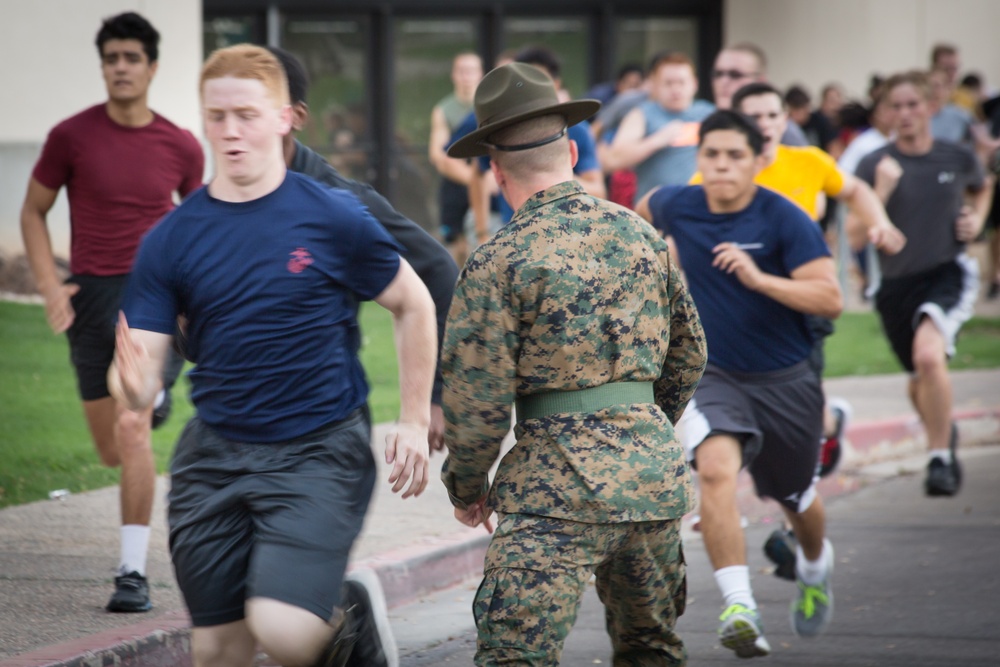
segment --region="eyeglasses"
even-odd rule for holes
[[[730,78],[735,80],[757,76],[758,73],[754,72],[742,72],[738,70],[732,69],[730,70],[713,70],[713,76],[715,79]]]

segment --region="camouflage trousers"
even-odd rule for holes
[[[613,667],[647,667],[686,664],[686,651],[674,627],[684,610],[686,598],[686,573],[678,520],[608,524],[589,524],[532,515],[510,514],[501,516],[486,555],[485,574],[472,606],[478,631],[476,666],[508,665],[539,666],[558,665],[565,639],[575,622],[582,594],[592,575],[596,574],[597,593],[605,607],[607,628],[614,650]]]

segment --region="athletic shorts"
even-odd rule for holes
[[[65,282],[78,285],[80,289],[70,300],[76,317],[67,332],[70,351],[70,358],[76,372],[80,397],[84,401],[98,400],[109,396],[106,377],[114,355],[115,345],[115,327],[123,293],[128,279],[128,274],[111,276],[73,275]]]
[[[823,425],[823,396],[819,380],[806,360],[791,367],[777,371],[749,374],[726,371],[709,364],[679,424],[681,440],[693,464],[695,448],[711,435],[733,435],[742,445],[743,466],[747,467],[759,496],[773,498],[794,512],[805,511],[815,497],[814,478],[816,472]]]
[[[452,244],[461,238],[464,233],[466,214],[469,208],[469,196],[467,187],[442,177],[439,192],[440,220],[441,234],[445,244]]]
[[[880,316],[883,329],[898,360],[909,372],[913,372],[912,346],[916,329],[924,317],[929,317],[945,338],[947,356],[952,357],[955,351],[954,343],[960,328],[972,315],[979,288],[979,267],[975,259],[963,254],[954,260],[917,274],[891,279],[883,278],[875,299],[875,306]]]
[[[328,621],[340,600],[340,592],[351,548],[360,531],[374,486],[376,467],[370,444],[370,429],[361,408],[342,421],[286,442],[262,444],[229,441],[196,417],[187,424],[177,444],[171,467],[171,486],[168,512],[169,544],[176,577],[195,627],[211,626],[243,620],[248,597],[272,598],[307,610]]]

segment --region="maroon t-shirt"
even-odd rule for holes
[[[103,276],[129,273],[141,238],[159,219],[174,207],[173,192],[183,197],[201,186],[204,167],[204,156],[200,145],[192,134],[155,113],[153,121],[142,128],[123,127],[109,118],[104,104],[99,104],[61,122],[51,130],[32,175],[42,185],[54,190],[66,185],[70,211],[71,246],[70,269],[73,274]]]

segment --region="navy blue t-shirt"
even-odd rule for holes
[[[802,265],[830,254],[819,228],[801,209],[784,197],[760,186],[748,207],[736,213],[718,214],[710,212],[703,188],[699,186],[664,187],[654,193],[649,202],[655,228],[674,238],[691,295],[697,306],[706,337],[709,363],[726,370],[741,372],[766,372],[789,367],[808,357],[813,343],[805,315],[742,285],[736,275],[711,266],[714,257],[713,248],[723,242],[740,243],[764,273],[785,277]]]
[[[188,354],[197,365],[191,373],[192,399],[200,418],[229,439],[252,442],[277,442],[300,436],[343,418],[366,402],[368,389],[354,343],[357,332],[357,300],[370,300],[382,292],[396,276],[400,263],[397,244],[352,193],[329,188],[305,176],[290,171],[275,191],[251,202],[233,203],[211,198],[206,187],[195,192],[148,233],[141,244],[122,305],[131,327],[172,335],[178,313],[188,318]]]

